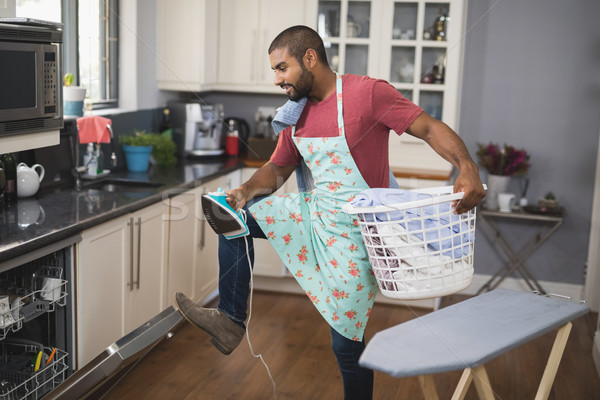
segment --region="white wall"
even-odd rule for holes
[[[534,204],[549,191],[553,191],[567,211],[564,223],[548,241],[542,245],[527,263],[536,276],[542,280],[583,285],[588,249],[600,116],[600,75],[597,68],[600,63],[600,26],[597,22],[600,4],[597,0],[502,0],[478,0],[468,2],[468,10],[460,125],[460,133],[472,155],[477,151],[476,143],[493,141],[502,144],[506,143],[527,149],[531,154],[530,184],[527,198]],[[501,258],[480,234],[476,243],[476,273],[492,273],[501,266]],[[511,224],[505,228],[517,248],[529,237],[533,228],[525,224]],[[517,180],[513,179],[511,191],[518,192]]]
[[[119,19],[120,23],[119,27],[120,43],[119,53],[120,61],[119,73],[120,101],[120,108],[127,110],[140,110],[164,107],[169,99],[176,97],[175,93],[159,91],[156,87],[156,4],[156,0],[144,0],[130,1],[120,1]]]

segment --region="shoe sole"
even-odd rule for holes
[[[211,334],[211,333],[195,323],[187,317],[185,313],[181,310],[179,303],[178,303],[176,297],[175,299],[175,303],[177,306],[178,310],[185,320],[187,320],[189,323],[205,332],[211,337],[211,342],[219,351],[225,355],[230,355],[233,350],[228,349],[216,339],[216,337]]]

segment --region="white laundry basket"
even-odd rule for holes
[[[391,298],[411,300],[432,298],[456,293],[470,286],[473,275],[473,255],[475,234],[476,208],[459,215],[455,215],[451,206],[453,201],[462,199],[463,193],[453,194],[453,186],[412,190],[416,193],[417,200],[398,204],[364,207],[358,207],[348,204],[343,207],[344,212],[356,215],[374,274],[382,294]]]

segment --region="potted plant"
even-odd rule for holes
[[[506,144],[502,147],[494,143],[485,144],[477,143],[478,147],[477,155],[479,165],[488,171],[486,205],[487,209],[498,209],[498,194],[507,191],[511,176],[526,175],[530,167],[529,161],[530,157],[526,150],[516,148]]]
[[[559,210],[558,200],[557,199],[555,195],[552,191],[549,191],[544,197],[539,200],[539,206],[542,212],[553,212]]]
[[[141,172],[146,171],[149,167],[150,159],[151,155],[157,165],[164,167],[173,166],[176,162],[175,151],[176,145],[169,136],[156,133],[148,133],[144,130],[135,130],[132,134],[128,135],[119,136],[119,140],[123,147],[125,153],[128,169],[133,172]]]
[[[64,115],[83,116],[84,102],[86,95],[86,89],[83,87],[73,85],[74,77],[73,73],[66,73],[63,78],[63,101]]]

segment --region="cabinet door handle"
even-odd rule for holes
[[[265,71],[266,73],[265,64],[265,57],[261,58],[260,69],[261,69],[260,74],[260,81],[263,82],[266,80],[265,77]],[[268,45],[267,41],[268,39],[268,34],[266,29],[265,28],[262,32],[261,43],[260,42],[261,48]]]
[[[137,289],[141,288],[140,287],[140,283],[141,261],[141,246],[142,240],[141,231],[142,221],[141,217],[138,217],[137,225],[138,229],[138,237],[137,258],[137,281],[135,282],[136,286]],[[133,284],[134,282],[132,282],[132,286]]]
[[[128,283],[126,284],[130,287],[130,291],[133,291],[134,279],[133,273],[134,265],[134,227],[133,218],[132,216],[127,224],[129,226],[130,236],[130,279]]]
[[[257,40],[258,33],[257,30],[253,30],[252,41],[251,54],[256,54]],[[257,80],[256,73],[256,60],[253,61],[255,62],[251,62],[251,75],[250,79],[252,83],[253,82]]]

